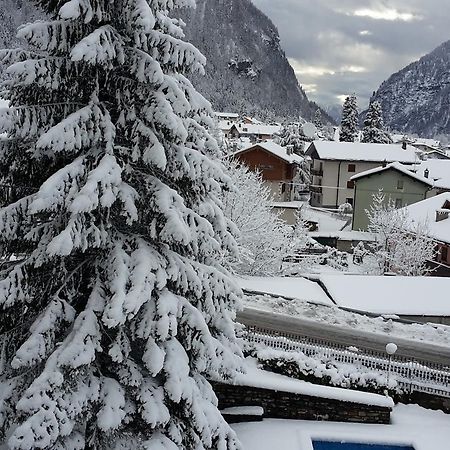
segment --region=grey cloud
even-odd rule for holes
[[[315,92],[309,92],[310,98],[322,104],[333,104],[337,102],[337,96],[355,92],[359,98],[361,108],[365,107],[371,93],[390,75],[431,50],[450,38],[448,24],[450,20],[450,9],[447,5],[448,0],[392,0],[386,1],[330,0],[253,0],[254,4],[267,14],[279,29],[282,45],[288,57],[295,61],[294,66],[327,68],[335,74],[313,75],[309,73],[298,73],[299,82],[309,88],[313,85],[317,85]],[[380,10],[389,9],[412,14],[418,19],[409,21],[388,21],[350,15],[353,11],[363,9]],[[366,72],[342,72],[342,67],[365,67]],[[369,34],[361,35],[361,30],[368,30]]]

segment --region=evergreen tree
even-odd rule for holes
[[[343,105],[341,124],[340,134],[339,138],[341,142],[354,142],[357,136],[358,132],[358,117],[357,100],[355,95],[351,95],[346,98]]]
[[[322,115],[320,109],[318,108],[315,113],[314,117],[313,122],[319,132],[320,131],[323,129]]]
[[[301,124],[297,123],[288,123],[283,126],[278,134],[274,136],[274,141],[281,146],[292,149],[293,152],[299,155],[303,155],[306,148],[306,143],[312,141],[312,139],[308,139],[304,134],[302,130]]]
[[[387,132],[383,130],[382,108],[380,102],[376,101],[370,103],[364,122],[363,134],[362,138],[362,142],[367,143],[392,143],[392,139]]]
[[[4,256],[16,255],[0,271],[0,441],[12,449],[238,449],[236,437],[217,410],[217,400],[208,381],[233,378],[242,364],[232,321],[239,292],[219,262],[224,251],[236,251],[231,224],[223,215],[218,198],[231,184],[216,159],[219,150],[207,130],[213,125],[210,105],[197,93],[184,74],[202,69],[204,58],[194,47],[184,41],[180,23],[169,15],[174,8],[193,4],[192,0],[38,0],[53,19],[26,25],[20,29],[20,36],[30,43],[31,51],[5,51],[2,58],[11,62],[7,92],[11,108],[1,113],[0,130],[8,135],[0,141],[0,175],[6,204],[0,211],[0,243]]]

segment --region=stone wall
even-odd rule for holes
[[[390,423],[390,408],[342,401],[297,394],[247,386],[239,386],[215,383],[213,387],[219,400],[219,409],[240,406],[262,406],[264,410],[264,417],[274,418],[315,420],[385,424]]]

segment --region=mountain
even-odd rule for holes
[[[308,120],[312,119],[318,107],[315,103],[310,102],[298,82],[294,72],[281,48],[278,30],[268,17],[252,4],[251,0],[197,0],[197,9],[182,11],[182,17],[187,25],[185,31],[187,38],[207,57],[206,76],[194,76],[194,83],[201,93],[210,100],[215,110],[238,112],[256,116],[262,119],[271,118],[297,118],[301,116]],[[322,111],[324,121],[333,121],[326,113]]]
[[[186,23],[185,33],[187,37],[207,58],[206,76],[196,75],[190,77],[199,91],[211,102],[215,110],[237,112],[256,116],[262,119],[304,118],[311,121],[318,106],[309,100],[299,85],[296,76],[281,47],[278,31],[270,19],[252,4],[250,0],[197,0],[197,8],[177,11]],[[15,36],[17,27],[42,15],[30,0],[0,0],[0,48],[16,47],[19,43]],[[323,122],[333,120],[322,110]],[[2,75],[0,66],[0,79]]]
[[[393,75],[387,80],[383,82],[372,98],[372,100],[378,100],[382,103],[384,123],[394,131],[417,134],[424,137],[434,137],[444,134],[450,134],[450,41],[447,41],[431,52]]]

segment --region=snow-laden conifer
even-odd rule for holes
[[[341,142],[355,142],[358,134],[358,117],[357,100],[355,95],[349,95],[345,100],[343,105],[341,123],[340,133],[339,138]]]
[[[362,142],[367,143],[392,143],[392,140],[390,136],[384,129],[382,114],[382,109],[381,104],[377,101],[375,101],[370,103],[364,122],[364,126],[362,136]]]
[[[217,410],[217,400],[208,381],[232,378],[241,365],[232,321],[239,291],[218,262],[223,252],[236,250],[230,223],[224,218],[218,198],[229,182],[216,158],[217,147],[207,130],[212,125],[210,106],[195,90],[185,74],[203,69],[204,57],[191,45],[183,41],[182,24],[169,16],[174,8],[192,5],[194,0],[38,0],[52,18],[23,26],[18,33],[30,44],[31,51],[3,51],[3,59],[10,62],[7,92],[10,108],[1,112],[0,133],[7,133],[0,143],[0,170],[3,207],[0,211],[0,241],[3,257],[14,259],[1,266],[0,289],[0,440],[12,449],[229,449],[238,448],[236,438]]]

